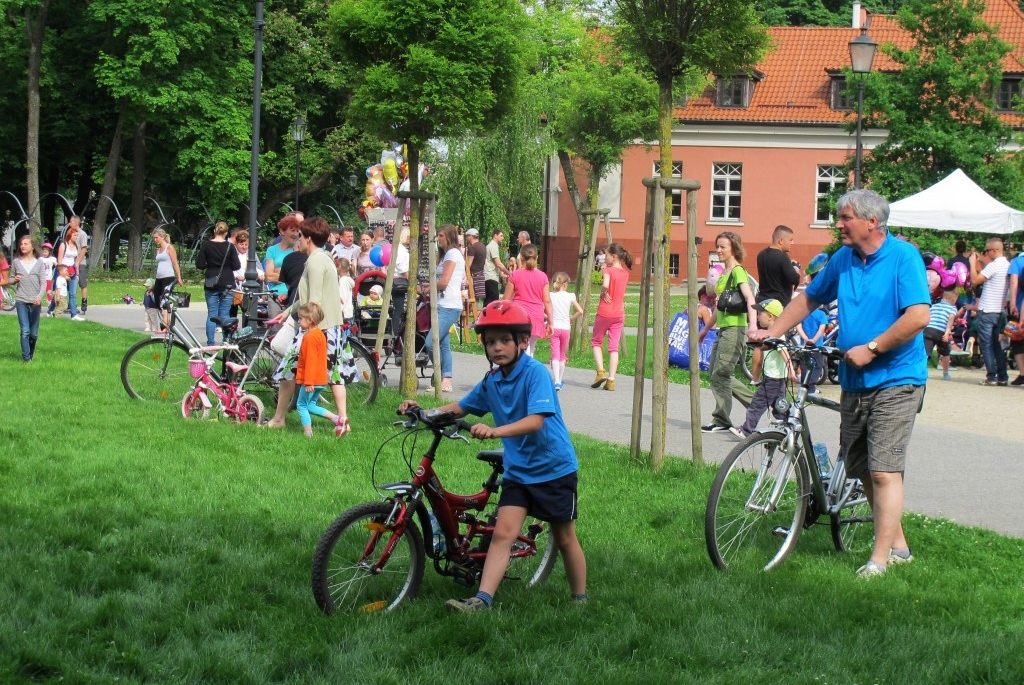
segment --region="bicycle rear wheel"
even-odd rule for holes
[[[357,382],[346,385],[347,399],[348,404],[372,404],[376,399],[381,383],[374,352],[368,349],[358,339],[350,338],[349,342],[353,356],[358,376]]]
[[[414,598],[422,580],[425,562],[422,534],[414,521],[410,520],[401,534],[384,524],[393,508],[392,502],[369,502],[357,506],[340,515],[326,530],[315,551],[312,566],[312,591],[317,604],[325,614],[355,610],[367,612],[392,610],[405,600]],[[383,553],[389,554],[385,562],[380,559]]]
[[[550,574],[558,557],[558,549],[557,544],[551,534],[551,528],[549,523],[530,518],[525,522],[519,538],[513,544],[506,579],[516,579],[524,581],[526,587],[531,587],[545,581]],[[525,539],[532,540],[536,546],[535,554],[526,556],[515,556],[529,549],[529,544]]]
[[[852,478],[847,480],[850,490],[849,496],[845,506],[838,513],[831,516],[831,529],[834,546],[838,552],[866,552],[871,548],[873,527],[869,528],[860,524],[873,523],[873,514],[870,506],[867,501],[861,480]]]
[[[705,534],[707,550],[714,565],[722,570],[728,567],[761,567],[768,571],[780,565],[794,548],[801,533],[810,491],[810,479],[805,462],[798,452],[793,459],[786,456],[784,443],[785,435],[781,430],[753,434],[733,449],[725,459],[718,471],[709,494],[705,516]]]
[[[243,391],[259,398],[264,407],[276,407],[279,384],[273,377],[280,363],[280,358],[266,343],[260,348],[260,341],[251,339],[243,342],[239,347],[239,353],[250,368],[248,377]]]
[[[168,340],[157,338],[150,338],[137,343],[130,348],[123,357],[120,370],[121,381],[126,391],[132,398],[149,401],[179,401],[195,381],[189,374],[189,354],[187,348],[177,340]]]

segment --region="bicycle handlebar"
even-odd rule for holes
[[[454,427],[455,431],[470,430],[472,425],[464,420],[456,418],[452,411],[438,412],[424,409],[416,404],[407,408],[404,413],[398,413],[405,416],[409,419],[402,423],[409,428],[413,428],[418,421],[433,430],[443,431],[448,428]]]
[[[192,355],[207,353],[217,353],[223,351],[238,351],[239,349],[238,345],[230,344],[223,344],[221,345],[205,346],[188,349],[191,356]]]
[[[760,341],[749,341],[745,344],[752,347],[769,347],[775,349],[783,348],[789,351],[801,353],[806,353],[815,351],[820,352],[827,357],[841,359],[845,357],[846,351],[834,346],[824,346],[818,347],[792,344],[783,338],[771,337]]]

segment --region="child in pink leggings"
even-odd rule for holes
[[[551,367],[555,390],[560,391],[563,386],[563,379],[567,358],[567,350],[570,338],[571,321],[583,315],[583,310],[578,302],[574,293],[568,292],[569,276],[564,272],[557,272],[552,279],[550,297],[553,321],[550,340],[551,352]]]
[[[602,289],[591,342],[597,371],[595,380],[592,384],[592,388],[601,388],[611,391],[615,390],[615,376],[619,360],[618,347],[624,321],[624,299],[628,278],[628,271],[632,266],[633,261],[631,255],[621,244],[613,243],[607,247],[606,265],[602,272],[603,278]],[[608,337],[609,367],[606,375],[601,346],[606,333]]]

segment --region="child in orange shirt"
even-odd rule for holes
[[[295,380],[298,391],[296,406],[305,435],[310,438],[313,434],[312,427],[311,414],[327,418],[337,426],[338,416],[328,411],[318,403],[321,392],[328,386],[327,352],[327,342],[325,334],[318,326],[325,316],[321,307],[317,302],[309,302],[298,309],[298,324],[303,333],[297,363]]]

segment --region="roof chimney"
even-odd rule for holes
[[[860,29],[862,24],[862,12],[860,0],[854,0],[852,7],[852,27],[855,29]]]

